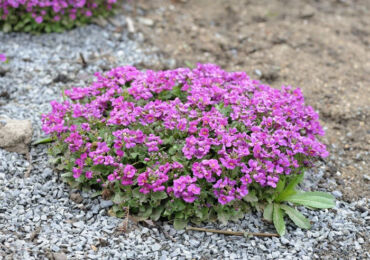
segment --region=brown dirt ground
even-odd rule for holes
[[[251,77],[276,87],[283,85],[290,85],[299,87],[303,90],[307,103],[319,111],[321,120],[326,132],[323,142],[327,144],[331,156],[325,160],[327,167],[325,178],[334,178],[344,195],[344,199],[350,201],[365,197],[369,198],[370,152],[370,59],[370,0],[352,1],[348,0],[306,1],[283,0],[279,1],[257,0],[193,0],[185,1],[153,0],[149,1],[137,0],[135,9],[124,11],[133,21],[137,32],[142,34],[145,45],[157,47],[157,53],[166,58],[171,58],[175,60],[171,68],[198,63],[215,63],[227,70],[233,71],[237,70],[246,71]],[[169,69],[162,64],[153,69]],[[141,68],[147,68],[144,63]]]

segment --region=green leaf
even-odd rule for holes
[[[42,138],[37,140],[33,143],[31,144],[34,145],[43,144],[52,142],[55,140],[51,137],[45,137],[47,138]]]
[[[106,174],[113,172],[114,168],[113,166],[108,166],[101,164],[97,164],[99,165],[95,165],[90,168],[95,172],[103,173],[107,173]]]
[[[134,159],[140,154],[136,152],[132,152],[131,154],[130,152],[130,156],[133,160]]]
[[[245,196],[243,198],[244,201],[249,202],[258,202],[258,199],[256,195],[255,196],[255,191],[252,191],[250,192]]]
[[[302,174],[301,174],[294,176],[284,190],[281,192],[279,194],[276,198],[275,201],[278,202],[284,201],[287,197],[297,193],[297,192],[295,189],[297,185],[301,182],[304,176],[303,172]]]
[[[163,192],[155,192],[151,194],[152,199],[157,200],[162,200],[168,197],[167,193],[162,191]]]
[[[307,206],[315,208],[331,208],[335,207],[335,200],[333,196],[327,193],[323,192],[301,192],[303,193],[294,194],[287,197],[284,201],[290,202],[296,204]]]
[[[195,68],[195,66],[189,61],[185,60],[184,62],[187,67],[191,69]]]
[[[112,203],[119,204],[120,204],[124,202],[125,200],[124,196],[121,196],[123,195],[119,192],[116,192],[112,201],[114,202]]]
[[[283,190],[285,186],[285,182],[284,178],[280,178],[275,189],[275,191],[278,195],[282,190],[283,192]]]
[[[94,192],[91,196],[91,198],[94,198],[100,196],[102,193],[102,191],[98,191]]]
[[[146,201],[147,197],[147,195],[143,193],[140,192],[140,187],[138,187],[132,190],[132,196],[135,198],[139,199],[140,202],[142,202]]]
[[[271,203],[267,205],[264,210],[263,217],[266,220],[270,222],[272,222],[273,218],[273,204]]]
[[[164,209],[164,207],[162,206],[158,206],[160,207],[156,207],[153,211],[150,217],[153,221],[157,221],[160,217]]]
[[[163,142],[164,145],[168,144],[172,144],[170,145],[174,144],[174,140],[175,141],[173,136],[172,135],[169,137],[164,139]]]
[[[199,208],[195,210],[195,214],[198,218],[202,220],[208,218],[209,214],[209,209],[206,207],[201,207],[199,210]]]
[[[280,206],[290,218],[297,226],[302,228],[305,229],[309,229],[311,226],[310,221],[300,213],[300,212],[293,208],[286,205],[280,205]]]
[[[235,222],[239,220],[244,217],[244,212],[243,214],[242,210],[236,210],[238,211],[233,211],[231,217],[230,215],[230,220],[235,221]]]
[[[145,209],[141,208],[139,213],[138,214],[139,217],[142,217],[146,219],[152,214],[152,207],[148,206],[144,206],[146,207]]]
[[[221,211],[217,213],[217,219],[223,224],[227,224],[227,223],[230,218],[230,214],[228,214],[228,213],[224,211]]]
[[[180,199],[176,199],[174,202],[169,204],[169,205],[173,205],[171,206],[173,207],[175,211],[181,211],[185,209],[186,207],[185,203],[181,200]]]
[[[279,235],[282,236],[285,234],[286,230],[286,228],[284,218],[284,214],[282,210],[280,209],[280,205],[275,203],[274,202],[273,211],[273,222],[276,229]]]
[[[186,226],[188,222],[188,220],[177,218],[175,218],[174,223],[174,225],[173,223],[175,229],[178,230],[183,230]]]
[[[3,29],[3,32],[7,33],[11,31],[12,30],[12,26],[8,23],[5,23],[3,26],[2,31]]]

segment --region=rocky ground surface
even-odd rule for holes
[[[369,133],[365,125],[368,111],[364,101],[368,93],[365,86],[369,42],[363,25],[357,25],[364,40],[353,43],[355,49],[348,50],[343,46],[343,53],[357,53],[350,59],[340,56],[343,63],[331,61],[332,65],[325,65],[327,61],[318,57],[309,62],[310,54],[306,46],[308,38],[322,39],[310,31],[306,32],[301,51],[281,42],[281,56],[277,56],[277,46],[267,46],[263,51],[259,49],[249,54],[238,52],[235,59],[240,60],[240,65],[225,54],[225,50],[219,52],[199,49],[194,45],[186,52],[174,53],[170,46],[175,49],[175,37],[169,36],[165,42],[159,28],[168,29],[168,35],[178,31],[162,25],[169,22],[169,16],[177,14],[172,22],[174,28],[180,28],[177,20],[184,16],[183,24],[185,28],[192,25],[201,28],[221,28],[227,19],[221,15],[232,7],[236,13],[247,11],[236,3],[229,8],[215,1],[215,6],[219,6],[219,17],[196,15],[197,11],[191,8],[194,1],[174,1],[165,5],[148,6],[148,2],[138,1],[136,8],[125,6],[126,16],[119,16],[104,28],[93,25],[60,34],[32,36],[24,34],[0,34],[0,53],[7,53],[9,64],[0,64],[0,126],[6,123],[4,118],[25,119],[32,121],[33,141],[41,137],[40,114],[50,111],[49,102],[54,99],[59,99],[62,88],[78,85],[83,86],[90,82],[95,71],[104,71],[117,65],[132,64],[142,68],[170,68],[181,65],[183,61],[215,62],[228,69],[242,69],[254,76],[278,85],[283,83],[302,86],[309,103],[319,110],[329,135],[323,140],[330,145],[331,157],[321,162],[307,176],[303,188],[332,192],[337,198],[337,207],[331,210],[313,211],[302,208],[302,213],[312,221],[312,230],[305,231],[288,224],[288,234],[281,238],[240,237],[190,231],[175,231],[170,223],[152,223],[137,224],[130,222],[128,232],[122,232],[122,220],[111,217],[107,214],[112,202],[90,197],[91,193],[73,190],[64,184],[48,162],[47,145],[31,145],[29,150],[12,152],[0,148],[0,257],[6,259],[313,259],[369,259],[370,221],[367,188],[369,180],[368,169],[368,145],[366,137]],[[231,223],[226,226],[209,224],[205,227],[238,231],[263,232],[273,232],[273,226],[262,221],[261,213],[255,212],[245,216],[241,222]],[[280,27],[275,23],[285,23],[281,33],[291,37],[301,29],[288,18],[271,20],[261,7],[260,13],[253,12],[256,22],[262,29],[255,31],[257,27],[251,22],[251,33],[259,34],[269,26]],[[271,65],[279,62],[286,62],[288,73],[281,68],[276,76],[265,78]],[[357,85],[359,93],[355,103],[351,98],[358,92],[338,92],[332,87],[335,81],[343,81],[337,88],[346,91],[345,86],[353,90]],[[319,20],[322,14],[315,10],[313,15],[306,13],[301,23]],[[347,165],[363,168],[357,175],[346,173]],[[162,37],[162,45],[155,41],[154,34],[145,31],[147,27]],[[349,103],[348,110],[338,109],[341,114],[334,112],[346,99]],[[354,186],[345,178],[348,174],[362,185]],[[294,63],[292,58],[282,59],[294,54],[303,59]],[[341,36],[333,40],[333,50],[337,50]],[[336,70],[328,68],[326,77],[322,74],[325,66],[337,66]],[[184,32],[179,29],[179,38],[186,44]],[[346,27],[338,22],[337,29],[345,31]],[[331,103],[326,103],[325,95],[331,95]],[[352,188],[353,196],[345,189],[346,185]],[[338,10],[346,10],[338,0]],[[323,96],[318,97],[319,85],[322,89]],[[154,17],[156,13],[162,16],[164,21]],[[209,32],[207,37],[218,37]],[[255,44],[261,44],[256,35]],[[355,80],[353,75],[363,75]],[[336,139],[335,131],[342,138]],[[248,6],[254,9],[259,4]],[[350,79],[355,81],[346,86]],[[199,5],[208,1],[198,1]],[[328,34],[326,38],[330,38],[330,28]],[[353,125],[359,128],[349,128]]]

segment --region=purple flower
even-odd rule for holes
[[[41,22],[42,24],[43,18],[42,16],[41,16],[37,16],[35,19],[36,23],[40,24]]]
[[[173,187],[170,187],[166,190],[169,192],[173,192],[174,196],[178,198],[182,198],[185,202],[191,203],[195,201],[198,197],[195,195],[200,195],[201,191],[200,187],[195,184],[196,180],[197,180],[194,176],[193,178],[189,176],[180,176],[179,178],[174,180],[173,183]]]
[[[74,178],[79,178],[84,171],[87,179],[93,179],[93,172],[88,170],[94,167],[94,175],[99,173],[95,169],[101,167],[112,168],[112,172],[102,175],[97,183],[108,185],[112,182],[122,189],[132,189],[139,187],[142,193],[166,191],[171,199],[180,199],[188,203],[206,204],[207,196],[212,196],[222,205],[241,199],[248,194],[248,190],[251,184],[273,189],[277,184],[281,175],[294,174],[303,167],[311,167],[313,159],[328,156],[325,146],[315,138],[323,133],[316,112],[310,107],[305,106],[301,91],[286,87],[278,90],[251,80],[244,72],[225,72],[216,66],[208,64],[200,64],[194,69],[181,69],[165,71],[141,71],[129,66],[116,68],[105,74],[96,73],[97,80],[86,88],[73,88],[64,92],[70,100],[62,103],[52,102],[52,112],[42,116],[43,130],[58,139],[60,143],[66,143],[71,154]],[[78,14],[80,10],[73,8],[72,14]],[[40,14],[35,13],[35,18]]]
[[[85,177],[88,179],[92,179],[93,175],[93,172],[92,171],[88,171],[85,173]]]
[[[5,55],[5,54],[0,53],[0,61],[2,62],[6,62],[7,60],[6,56]]]

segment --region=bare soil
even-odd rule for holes
[[[149,1],[140,0],[131,2],[137,6],[131,10],[126,9],[125,14],[132,18],[137,33],[141,33],[147,46],[155,46],[159,55],[176,60],[171,68],[199,63],[214,63],[229,71],[246,71],[250,76],[274,87],[289,85],[301,88],[306,98],[306,103],[312,106],[318,111],[327,134],[321,139],[328,146],[331,156],[325,160],[326,168],[325,178],[334,178],[339,186],[335,188],[341,190],[344,199],[350,201],[365,197],[369,198],[370,154],[370,47],[370,1],[366,0],[353,1],[347,0],[305,1],[283,0],[279,1],[259,0],[193,0],[185,1],[153,0]],[[160,63],[155,69],[169,69]],[[142,68],[147,68],[143,63]]]

